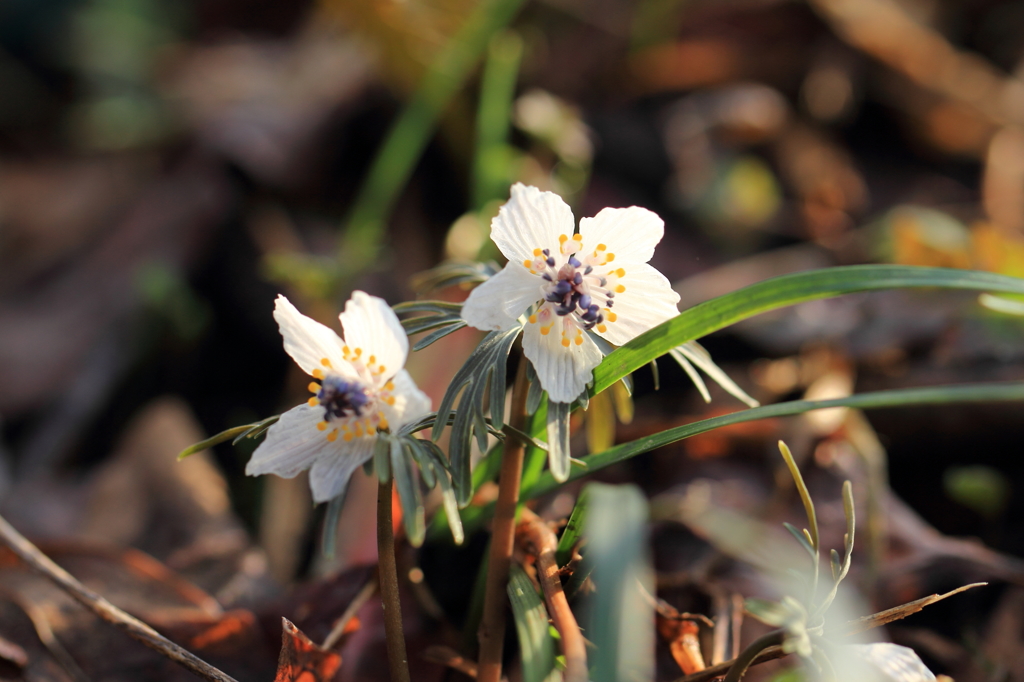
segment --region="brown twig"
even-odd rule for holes
[[[739,656],[737,658],[715,665],[709,667],[702,671],[678,678],[673,682],[709,682],[714,679],[726,675],[731,668],[738,662]],[[788,655],[783,651],[781,646],[773,646],[762,650],[749,664],[748,666],[756,665]]]
[[[500,682],[501,668],[507,599],[506,590],[514,544],[516,507],[518,502],[523,465],[525,445],[514,433],[508,433],[504,442],[499,483],[499,492],[494,514],[483,610],[478,636],[480,646],[479,659],[479,681],[484,682]],[[512,393],[510,423],[513,428],[522,431],[525,425],[527,389],[526,370],[526,359],[522,358],[520,362]]]
[[[449,667],[462,673],[471,678],[476,678],[478,671],[477,664],[474,662],[465,658],[455,650],[450,647],[439,645],[429,647],[423,651],[422,656],[425,660]]]
[[[537,575],[554,625],[559,633],[566,665],[564,678],[566,682],[587,682],[588,672],[585,641],[563,591],[556,559],[558,541],[551,529],[531,510],[525,508],[521,511],[519,523],[516,528],[516,542],[528,553],[536,557]]]
[[[340,617],[336,621],[330,633],[324,641],[321,648],[325,650],[333,649],[343,636],[348,625],[358,611],[376,592],[379,586],[379,580],[377,576],[371,576],[367,582],[360,590]]]
[[[381,482],[378,487],[377,514],[378,563],[378,575],[384,615],[385,633],[391,682],[411,682],[403,630],[397,573],[394,532],[392,518],[392,493],[393,483],[390,479],[387,483]]]
[[[45,555],[0,516],[0,538],[28,565],[49,579],[102,619],[110,623],[136,640],[160,653],[205,679],[217,682],[236,682],[234,679],[158,633],[153,628],[123,611],[86,587]]]

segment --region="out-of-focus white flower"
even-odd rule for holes
[[[283,296],[277,298],[274,315],[284,340],[285,350],[303,370],[317,380],[308,385],[314,395],[305,403],[282,414],[280,420],[270,427],[265,440],[256,450],[246,468],[248,476],[272,473],[288,479],[310,468],[310,484],[315,502],[327,501],[343,491],[353,471],[373,455],[378,430],[398,428],[419,418],[430,410],[430,400],[415,384],[403,367],[408,353],[408,339],[394,311],[381,299],[356,290],[340,315],[344,339],[327,327],[303,315]]]
[[[491,238],[509,261],[502,271],[472,291],[461,312],[468,325],[485,330],[509,330],[527,313],[522,349],[535,368],[541,384],[552,401],[568,403],[582,393],[603,356],[586,332],[593,331],[618,346],[677,314],[678,297],[667,279],[648,263],[664,232],[664,223],[655,213],[639,207],[602,209],[595,217],[580,220],[579,234],[574,234],[575,221],[569,206],[557,195],[517,183],[511,189],[511,197],[491,223]]]

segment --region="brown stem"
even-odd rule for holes
[[[563,591],[556,559],[557,538],[547,525],[529,509],[523,508],[516,532],[516,539],[520,546],[536,558],[537,575],[554,625],[560,634],[563,652],[566,659],[565,682],[588,682],[588,672],[585,641]]]
[[[725,682],[739,682],[762,653],[773,647],[781,647],[785,638],[785,632],[781,630],[776,630],[761,636],[753,642],[735,659],[725,678]]]
[[[385,632],[390,676],[391,682],[411,682],[403,630],[395,551],[395,543],[392,516],[392,492],[393,482],[380,482],[378,488],[377,513],[378,566],[378,575],[384,615]]]
[[[506,590],[514,545],[516,509],[519,496],[525,445],[514,433],[507,433],[503,447],[498,496],[492,528],[492,533],[481,623],[478,633],[480,648],[478,664],[480,682],[500,682],[507,599]],[[526,378],[526,358],[521,358],[512,393],[510,423],[513,428],[523,431],[526,418],[526,401],[528,385]]]
[[[126,613],[86,587],[45,555],[0,516],[0,537],[26,564],[46,577],[102,619],[110,623],[136,640],[169,658],[202,678],[216,682],[236,682],[234,679],[161,635],[148,625]]]

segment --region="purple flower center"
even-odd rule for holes
[[[316,397],[325,411],[325,421],[329,421],[333,418],[346,418],[362,416],[363,410],[369,403],[370,399],[364,386],[355,381],[348,381],[336,376],[328,376],[323,379],[321,387]]]

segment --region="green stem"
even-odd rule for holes
[[[391,682],[411,682],[403,630],[395,551],[395,543],[392,516],[392,490],[393,484],[391,480],[385,482],[380,482],[378,488],[377,514],[378,568],[384,618],[387,652]]]
[[[784,638],[784,631],[776,630],[760,637],[750,644],[736,659],[725,678],[724,682],[739,682],[761,652],[770,647],[782,645]]]

